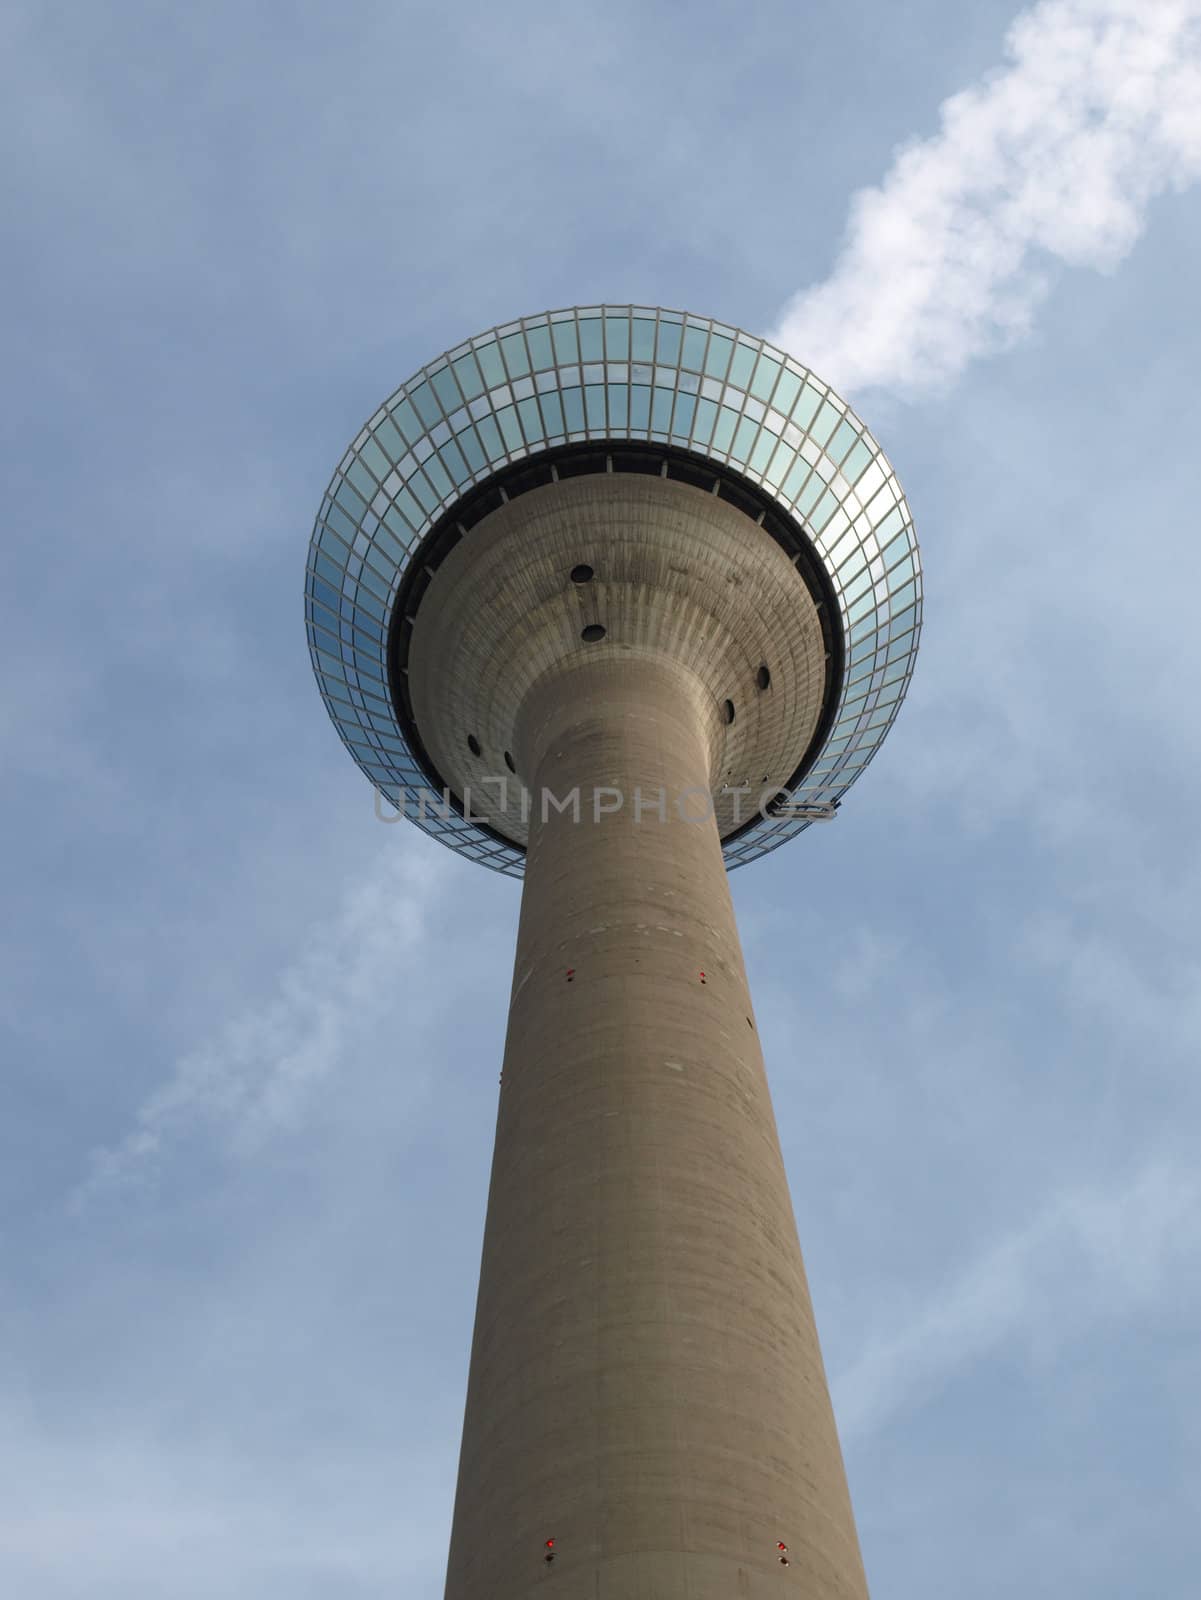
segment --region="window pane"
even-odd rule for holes
[[[633,319],[632,330],[631,359],[635,361],[654,362],[654,352],[655,324],[653,320],[642,318]]]

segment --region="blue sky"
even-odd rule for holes
[[[6,917],[0,963],[0,1590],[30,1600],[373,1600],[441,1595],[518,889],[407,828],[382,826],[312,687],[300,607],[305,541],[342,446],[401,378],[452,342],[512,315],[601,299],[677,305],[790,339],[798,356],[850,390],[906,486],[926,558],[927,624],[910,702],[838,820],[732,878],[874,1600],[1191,1596],[1201,1562],[1199,964],[1197,402],[1201,136],[1195,3],[1161,0],[1111,49],[1096,30],[1138,14],[1117,0],[1038,7],[1007,58],[1010,4],[749,4],[161,6],[10,5],[0,26],[4,166],[6,554],[0,638]],[[851,334],[883,296],[893,309],[867,343]]]

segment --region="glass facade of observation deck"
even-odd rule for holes
[[[432,834],[463,854],[515,877],[522,874],[523,852],[441,807],[396,721],[387,682],[388,621],[407,566],[429,530],[462,497],[510,464],[569,443],[635,440],[681,449],[712,460],[760,487],[804,530],[837,593],[845,646],[845,670],[830,735],[792,799],[807,806],[837,803],[877,750],[900,705],[912,671],[921,624],[921,574],[911,516],[888,461],[847,404],[791,356],[733,328],[683,312],[635,307],[592,307],[551,312],[496,328],[449,351],[396,391],[355,439],[329,485],[311,538],[306,579],[306,614],[310,651],[323,699],[345,745],[370,781]],[[768,817],[725,844],[728,867],[754,859],[810,825],[803,817]]]

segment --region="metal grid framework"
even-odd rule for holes
[[[328,487],[310,542],[304,596],[310,653],[323,700],[344,744],[376,789],[449,847],[506,875],[521,876],[525,854],[446,808],[431,790],[398,724],[387,687],[387,626],[406,566],[434,523],[465,494],[506,466],[570,442],[630,439],[678,447],[714,460],[761,487],[803,528],[833,582],[840,606],[847,662],[838,707],[827,741],[792,799],[807,805],[837,803],[875,753],[897,712],[912,673],[923,608],[919,553],[907,505],[887,459],[846,403],[791,356],[746,333],[685,312],[609,306],[556,311],[506,324],[462,344],[419,371],[380,408],[350,446]],[[730,869],[760,857],[811,825],[805,818],[769,817],[725,844]]]

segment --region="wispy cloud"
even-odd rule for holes
[[[1111,269],[1128,253],[1144,226],[1148,204],[1158,195],[1201,178],[1201,2],[1182,0],[1044,0],[1018,17],[1007,38],[1008,64],[943,103],[939,133],[901,148],[883,182],[854,196],[846,239],[831,276],[789,302],[772,337],[836,385],[852,391],[880,386],[903,393],[947,385],[974,359],[1024,336],[1052,283],[1056,264]]]
[[[1060,1194],[1029,1224],[997,1242],[892,1335],[873,1343],[834,1383],[840,1426],[845,1438],[871,1433],[998,1347],[1016,1344],[1042,1353],[1077,1333],[1082,1324],[1128,1317],[1161,1295],[1168,1272],[1183,1258],[1191,1263],[1179,1281],[1194,1283],[1201,1244],[1201,1184],[1195,1174],[1167,1158],[1152,1160],[1123,1185],[1073,1188]]]
[[[425,934],[428,911],[441,879],[440,867],[398,850],[384,859],[370,878],[347,891],[332,925],[311,931],[296,959],[280,975],[273,995],[260,1006],[220,1029],[212,1040],[181,1059],[164,1083],[141,1105],[131,1130],[117,1144],[93,1151],[90,1175],[73,1198],[77,1207],[102,1191],[137,1183],[167,1150],[203,1127],[233,1154],[253,1153],[269,1137],[294,1125],[318,1086],[346,1061],[353,1043],[395,1003],[403,963]]]

